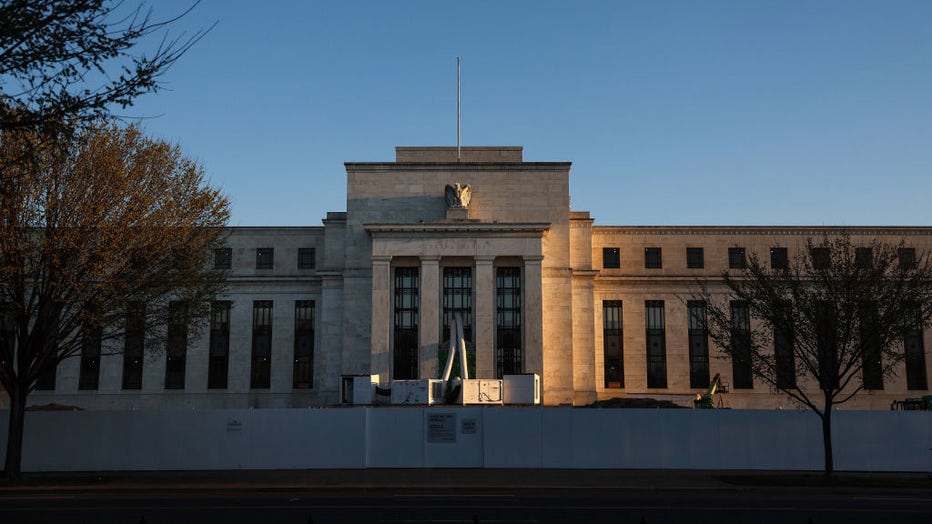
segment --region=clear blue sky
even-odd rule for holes
[[[179,142],[233,201],[233,225],[319,225],[327,211],[345,211],[345,161],[392,161],[395,145],[455,145],[456,56],[463,57],[463,145],[522,145],[526,161],[571,161],[572,209],[589,211],[600,225],[932,225],[932,1],[556,1],[253,1],[204,0],[173,31],[218,25],[165,76],[166,91],[144,97],[128,114],[154,117],[144,123],[149,133]],[[187,0],[154,1],[156,15],[177,13]]]

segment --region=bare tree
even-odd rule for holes
[[[0,0],[0,130],[27,128],[34,130],[45,127],[92,121],[108,113],[112,106],[127,108],[139,95],[159,90],[159,77],[204,35],[206,31],[172,37],[166,30],[191,9],[165,20],[155,20],[146,4],[126,5],[121,0]],[[138,49],[150,41],[149,54]]]
[[[932,265],[926,252],[875,240],[857,245],[847,234],[815,241],[809,238],[806,250],[783,263],[765,265],[755,254],[749,254],[745,268],[723,273],[721,281],[705,280],[694,299],[705,301],[709,336],[733,363],[733,382],[750,382],[754,376],[815,412],[822,421],[825,473],[830,476],[834,470],[831,429],[832,409],[866,388],[877,390],[905,358],[908,370],[924,370],[924,353],[909,344],[932,319]],[[926,389],[924,372],[907,377],[911,387]]]
[[[223,242],[229,213],[227,199],[207,184],[202,167],[183,156],[178,146],[145,137],[138,128],[104,124],[75,134],[51,138],[21,130],[5,132],[0,138],[0,160],[13,175],[6,180],[6,190],[0,197],[0,306],[3,310],[3,328],[0,332],[0,381],[10,397],[10,421],[4,474],[19,479],[26,399],[42,377],[47,377],[63,359],[80,355],[87,343],[121,348],[124,335],[131,331],[151,349],[164,348],[167,326],[203,320],[212,298],[223,289],[224,275],[214,269],[208,255]]]

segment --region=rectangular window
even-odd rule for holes
[[[686,250],[687,269],[696,269],[704,267],[704,249],[699,247],[688,248]]]
[[[778,270],[788,269],[788,265],[789,265],[787,248],[783,247],[774,247],[770,249],[770,263],[771,269],[780,269]]]
[[[774,348],[776,380],[776,387],[782,389],[791,389],[796,387],[796,376],[794,346],[794,334],[790,305],[787,304],[777,320],[775,320],[774,335]]]
[[[826,247],[815,247],[811,249],[810,253],[813,269],[820,270],[824,270],[829,268],[831,264],[830,250]]]
[[[709,352],[706,310],[706,305],[704,301],[687,301],[688,323],[690,382],[690,388],[708,388],[710,383],[709,372]]]
[[[728,249],[728,253],[729,269],[744,269],[746,266],[745,248],[741,247],[732,247]]]
[[[647,360],[647,388],[667,388],[665,344],[665,324],[664,301],[645,301]]]
[[[603,305],[603,344],[604,366],[604,388],[624,388],[623,340],[623,315],[622,300],[604,300]]]
[[[394,273],[394,319],[393,342],[393,378],[399,380],[415,379],[419,378],[419,267],[397,267]]]
[[[748,304],[743,301],[731,301],[730,305],[731,321],[731,334],[733,377],[732,381],[734,389],[749,389],[753,387],[751,352],[751,339],[749,309]]]
[[[214,250],[214,269],[231,269],[232,265],[232,248],[218,248]]]
[[[523,369],[522,330],[521,269],[517,267],[498,267],[496,271],[496,377],[500,378],[505,375],[521,373]]]
[[[78,390],[97,390],[99,386],[100,361],[102,340],[102,329],[91,320],[86,320],[81,329],[81,347],[80,366]]]
[[[270,388],[271,366],[272,331],[272,313],[273,301],[254,301],[253,314],[252,355],[250,383],[250,387],[254,389],[266,389]]]
[[[620,248],[614,247],[607,247],[603,249],[603,268],[607,269],[616,268],[620,268]]]
[[[654,247],[645,248],[645,268],[653,269],[657,269],[662,268],[662,253],[661,248]]]
[[[36,379],[35,388],[36,391],[51,391],[55,390],[56,384],[56,379],[58,360],[57,355],[58,349],[56,346],[50,353],[51,358],[42,366],[42,370]]]
[[[208,375],[208,389],[226,389],[228,381],[229,349],[230,337],[230,321],[231,301],[215,301],[211,306],[209,352]]]
[[[868,247],[855,248],[855,264],[858,269],[870,269],[873,265],[873,256],[872,249]]]
[[[450,328],[455,313],[459,313],[463,322],[464,327],[463,331],[467,350],[467,362],[470,369],[475,370],[475,348],[473,340],[472,285],[472,272],[470,267],[445,267],[443,271],[442,316],[441,344],[439,350],[439,364],[442,368],[446,363],[451,335]],[[459,359],[455,358],[452,377],[459,376]]]
[[[918,311],[910,315],[915,319],[907,329],[904,335],[905,365],[906,369],[907,387],[908,390],[928,390],[924,349],[923,334]]]
[[[183,302],[171,302],[169,306],[169,313],[167,329],[166,362],[165,389],[184,389],[185,381],[185,374],[188,326],[188,305]]]
[[[315,303],[311,300],[297,300],[295,305],[294,350],[293,383],[293,389],[309,389],[313,387],[313,363],[314,343]]]
[[[256,248],[256,269],[273,269],[274,261],[274,248]]]
[[[11,303],[0,303],[0,365],[5,365],[13,360],[16,344],[16,335],[14,311]]]
[[[916,255],[915,248],[899,248],[898,251],[899,264],[902,269],[912,269],[916,267]]]
[[[866,303],[859,307],[859,332],[862,369],[863,388],[869,390],[883,390],[883,383],[881,343],[879,331],[879,322],[876,304]]]
[[[145,334],[145,304],[135,303],[128,306],[126,314],[123,360],[122,388],[128,390],[142,389],[142,380]]]
[[[314,269],[316,266],[316,252],[315,248],[298,248],[298,269]]]
[[[815,316],[816,339],[819,363],[818,377],[820,389],[836,389],[840,386],[839,377],[839,363],[838,358],[837,335],[839,327],[839,319],[834,304],[826,301],[816,303]]]

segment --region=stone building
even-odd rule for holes
[[[216,265],[230,268],[228,292],[215,306],[210,328],[190,338],[184,355],[153,354],[139,359],[118,350],[91,363],[75,358],[62,363],[50,384],[30,397],[31,404],[54,402],[96,409],[251,407],[301,407],[339,404],[341,375],[378,373],[386,385],[392,379],[437,378],[454,313],[462,315],[473,376],[490,378],[512,373],[538,373],[545,405],[582,405],[612,397],[650,397],[686,403],[708,387],[709,377],[719,372],[732,385],[724,403],[732,407],[792,407],[788,400],[755,380],[734,378],[731,361],[720,359],[689,320],[687,298],[698,277],[717,276],[752,252],[761,257],[793,257],[809,239],[841,231],[827,227],[652,227],[596,226],[589,213],[570,211],[569,162],[524,162],[521,147],[463,147],[425,147],[397,147],[395,162],[347,163],[347,210],[329,213],[319,227],[237,227],[230,230],[228,247],[215,253]],[[849,407],[887,409],[893,399],[929,394],[929,333],[912,341],[912,357],[883,388],[863,391]],[[889,240],[919,251],[931,248],[932,227],[845,228],[855,238]]]

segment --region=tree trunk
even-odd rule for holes
[[[827,397],[824,411],[821,415],[822,423],[823,442],[824,452],[824,473],[826,477],[831,477],[834,471],[833,462],[832,437],[831,432],[831,412],[832,404]]]
[[[22,388],[16,383],[8,393],[10,400],[10,408],[9,423],[4,471],[4,477],[13,480],[21,480],[22,476],[21,471],[26,395]]]

